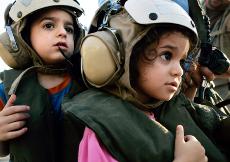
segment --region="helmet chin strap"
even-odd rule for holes
[[[63,50],[59,47],[59,50],[64,58],[65,58],[66,63],[71,67],[73,67],[74,66],[72,62],[71,61],[71,56],[73,55],[68,56],[65,54]]]
[[[43,71],[43,72],[48,70],[49,71],[59,71],[60,69],[54,69],[51,67],[46,67],[38,65],[37,65],[30,67],[24,70],[14,81],[8,93],[10,95],[15,94],[16,91],[18,86],[24,75],[35,70],[39,71]],[[67,65],[67,69],[71,69],[74,65],[73,64],[70,60],[71,55],[70,57],[69,57],[65,54],[63,50],[59,47],[59,49],[61,53],[65,59],[66,65]],[[65,69],[63,69],[61,70],[65,71]]]

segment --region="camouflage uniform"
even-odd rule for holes
[[[229,59],[230,57],[230,45],[229,47],[230,41],[230,5],[228,5],[225,9],[217,11],[211,10],[207,8],[206,9],[207,15],[208,15],[210,19],[211,31],[210,36],[211,34],[211,39],[212,45],[216,47],[226,54],[228,57]],[[230,79],[217,79],[214,81],[215,85],[215,89],[221,96],[224,99],[230,98]]]

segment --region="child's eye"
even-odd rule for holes
[[[54,24],[50,23],[46,23],[45,25],[44,23],[44,28],[47,29],[53,29],[54,28]]]
[[[161,58],[167,61],[171,60],[172,56],[172,53],[168,52],[165,52],[165,53],[161,55]]]
[[[68,33],[69,33],[73,34],[74,32],[74,28],[72,27],[65,27],[65,29],[67,32]]]

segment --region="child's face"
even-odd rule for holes
[[[74,48],[74,33],[73,20],[70,14],[60,9],[49,9],[48,11],[43,14],[36,20],[32,23],[30,37],[31,42],[32,46],[37,53],[46,64],[55,64],[63,61],[64,59],[59,49],[60,47],[65,54],[65,55],[69,56],[73,54]]]
[[[153,52],[156,56],[155,60],[151,63],[145,61],[141,58],[138,62],[139,77],[137,81],[137,90],[141,98],[144,102],[149,100],[150,98],[154,98],[159,100],[166,101],[171,99],[178,89],[181,82],[182,77],[183,73],[183,70],[181,66],[181,62],[186,58],[190,46],[189,39],[187,38],[179,32],[175,32],[169,33],[163,35],[160,39],[159,43],[156,48],[152,43],[145,51],[150,53]]]

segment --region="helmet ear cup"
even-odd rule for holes
[[[18,36],[16,35],[14,30],[12,31],[15,39],[16,40],[18,49],[16,50],[14,49],[11,41],[7,32],[2,33],[0,36],[0,56],[7,65],[12,68],[19,69],[23,69],[30,66],[32,62],[32,59],[27,49],[27,46],[20,41],[19,40]]]
[[[0,41],[0,56],[7,65],[13,68],[16,68],[17,67],[17,63],[6,47],[4,47],[4,46]]]
[[[86,81],[91,85],[97,87],[102,87],[113,82],[114,81],[119,77],[123,71],[121,59],[120,58],[121,52],[119,49],[119,45],[117,41],[117,39],[114,34],[112,34],[110,30],[106,30],[104,31],[100,31],[93,33],[90,34],[83,39],[80,50],[81,54],[81,59],[82,74],[85,81]]]

